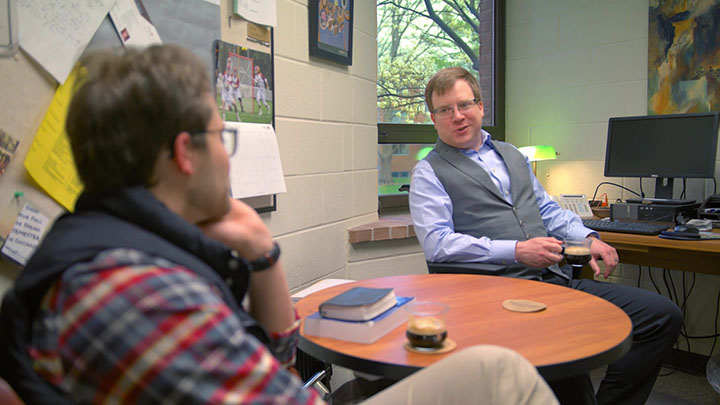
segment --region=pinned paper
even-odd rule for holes
[[[230,163],[230,179],[233,198],[243,198],[281,193],[286,191],[276,135],[272,126],[265,124],[257,124],[225,122],[226,127],[236,128],[238,132],[236,152],[232,157]]]
[[[19,212],[15,223],[6,239],[1,251],[3,254],[24,266],[37,247],[49,223],[49,219],[37,209],[26,203]]]
[[[115,28],[122,41],[124,46],[129,46],[144,47],[162,43],[159,33],[151,21],[144,7],[138,8],[138,0],[118,0],[110,10],[109,14]],[[143,2],[139,2],[141,6]]]
[[[82,189],[82,184],[78,177],[68,139],[64,127],[74,85],[80,68],[77,67],[63,84],[59,86],[47,112],[36,134],[30,149],[23,164],[31,177],[54,199],[69,211],[74,210],[74,204]]]
[[[76,62],[90,41],[113,4],[116,0],[48,0],[44,1],[28,0],[18,0],[18,11],[21,47],[46,69],[60,83],[64,83]]]
[[[249,21],[262,25],[275,27],[277,19],[276,14],[276,9],[277,7],[276,0],[233,0],[233,9],[234,13],[239,15]]]
[[[0,130],[0,177],[2,177],[10,162],[19,144],[18,140],[11,136],[1,129]]]

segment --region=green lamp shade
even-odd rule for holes
[[[419,161],[423,159],[431,152],[434,147],[424,147],[418,151],[415,157],[417,161]]]
[[[534,146],[530,146],[520,147],[519,151],[528,158],[529,161],[550,160],[556,159],[556,153],[554,147],[547,145],[536,145]]]

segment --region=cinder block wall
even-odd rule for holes
[[[538,162],[538,177],[550,194],[581,193],[591,196],[601,181],[613,181],[635,190],[639,189],[637,179],[604,178],[603,173],[608,118],[615,116],[646,115],[647,109],[648,0],[592,1],[550,0],[541,2],[529,0],[508,0],[507,5],[507,67],[506,88],[508,141],[518,146],[541,144],[553,145],[560,154],[557,160]],[[690,335],[710,335],[714,333],[715,307],[720,287],[720,277],[698,274],[686,308],[686,324]],[[621,265],[611,278],[612,282],[634,285],[638,283],[639,266]],[[712,183],[689,179],[689,198],[700,199],[712,193]],[[677,293],[683,295],[683,276],[688,291],[694,274],[671,271]],[[707,355],[713,339],[691,340],[692,351]],[[628,197],[615,187],[602,186],[600,193],[607,192],[611,200]],[[653,269],[653,278],[664,295],[668,295],[661,269]],[[640,282],[641,288],[656,291],[644,266]],[[649,181],[642,189],[653,190]],[[714,176],[720,179],[720,164]],[[683,342],[681,349],[688,349]]]
[[[352,245],[348,243],[347,228],[377,220],[377,140],[376,87],[377,73],[376,6],[374,1],[354,1],[353,66],[346,67],[308,56],[308,14],[307,1],[278,0],[278,25],[275,36],[275,57],[277,92],[277,134],[288,193],[278,195],[278,212],[262,215],[283,248],[283,258],[291,290],[295,291],[323,278],[341,278],[362,279],[390,275],[427,272],[419,246],[414,238],[401,241],[386,241]]]

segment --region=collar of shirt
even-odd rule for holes
[[[511,204],[513,203],[510,191],[510,180],[508,171],[504,161],[496,150],[491,138],[491,134],[486,131],[482,130],[483,140],[479,150],[467,149],[460,151],[462,152],[486,171],[504,199]]]

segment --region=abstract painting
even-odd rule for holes
[[[648,114],[693,113],[693,112],[720,111],[720,0],[650,0],[649,13],[648,58]]]

